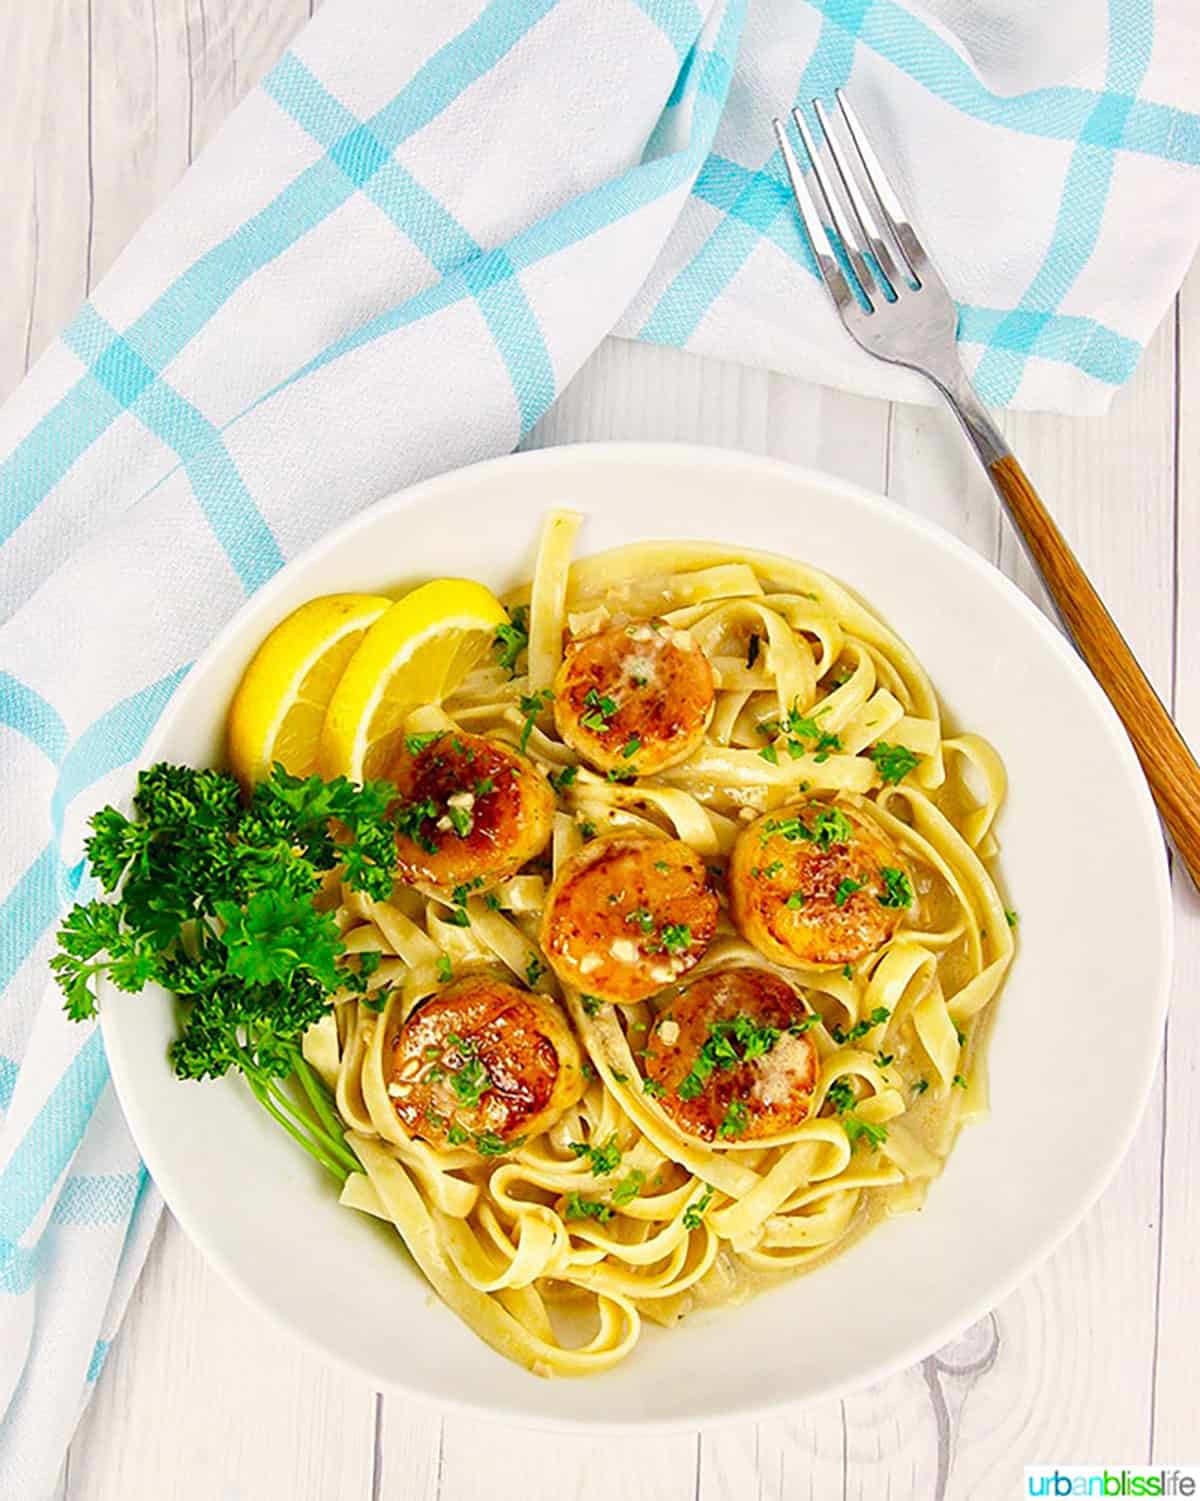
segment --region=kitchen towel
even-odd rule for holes
[[[960,301],[963,351],[988,401],[1096,412],[1129,374],[1187,266],[1200,234],[1195,0],[928,0],[483,0],[328,0],[315,21],[242,105],[0,414],[0,1109],[0,1497],[34,1501],[48,1491],[113,1337],[161,1208],[112,1097],[99,1032],[65,1021],[45,968],[60,910],[92,887],[80,857],[86,814],[129,791],[128,764],[195,656],[246,596],[303,546],[373,500],[428,474],[514,448],[606,333],[674,344],[880,394],[911,395],[911,379],[861,357],[829,312],[796,226],[770,130],[771,114],[847,86]]]

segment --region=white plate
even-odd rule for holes
[[[1001,880],[1021,919],[1016,963],[1002,995],[990,1055],[993,1115],[964,1132],[924,1211],[884,1224],[834,1262],[740,1307],[700,1315],[669,1332],[648,1326],[632,1357],[613,1372],[583,1380],[541,1381],[492,1353],[435,1299],[388,1229],[338,1206],[329,1181],[264,1114],[239,1082],[177,1083],[164,1056],[173,1028],[166,995],[104,996],[103,1031],[118,1095],[149,1168],[183,1227],[236,1288],[314,1348],[360,1372],[378,1386],[541,1426],[681,1426],[743,1416],[849,1388],[917,1360],[998,1302],[1067,1233],[1095,1199],[1130,1142],[1152,1079],[1166,1007],[1171,939],[1166,863],[1155,811],[1127,740],[1107,701],[1056,631],[1009,581],[954,538],[877,497],[834,478],[740,453],[665,444],[570,446],[502,459],[441,477],[377,504],[291,564],[249,602],[187,676],[148,745],[144,761],[215,762],[225,710],[244,665],[268,629],[305,599],[335,590],[395,592],[435,574],[476,577],[500,592],[528,576],[541,513],[564,503],[587,513],[580,553],[646,538],[703,538],[802,558],[851,584],[915,649],[954,721],[991,739],[1009,768],[1010,795],[999,822]]]

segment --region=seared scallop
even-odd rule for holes
[[[551,888],[543,918],[540,943],[558,977],[567,985],[609,1001],[632,1004],[674,983],[699,961],[715,932],[719,907],[703,860],[688,845],[676,840],[615,836],[594,840],[562,867]]]
[[[407,1019],[394,1039],[388,1066],[388,1094],[398,1119],[410,1133],[439,1145],[470,1145],[490,1156],[546,1129],[582,1094],[584,1085],[579,1050],[562,1014],[554,1003],[485,973],[465,977],[419,1007]]]
[[[708,973],[688,985],[662,1010],[651,1029],[643,1066],[653,1097],[683,1131],[706,1141],[748,1141],[778,1136],[795,1128],[808,1117],[818,1074],[818,1055],[805,1027],[806,1010],[790,985],[766,969],[742,967]]]
[[[838,966],[855,962],[873,953],[892,936],[914,899],[909,875],[894,844],[878,826],[850,808],[810,799],[778,809],[753,822],[738,836],[730,863],[728,886],[733,917],[742,934],[766,957],[785,966]]]
[[[550,838],[555,805],[554,793],[544,775],[512,747],[487,737],[459,732],[449,732],[432,736],[411,736],[386,770],[402,797],[396,811],[399,877],[430,895],[445,897],[461,886],[480,893],[511,876],[544,848]]]
[[[685,760],[701,744],[713,709],[714,677],[706,655],[689,633],[652,620],[609,628],[570,647],[555,681],[554,715],[559,735],[588,763],[599,771],[646,776]]]

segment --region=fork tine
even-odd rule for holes
[[[815,113],[824,135],[829,152],[859,233],[860,243],[869,247],[883,275],[898,294],[900,277],[894,259],[846,155],[845,150],[834,134],[828,113],[820,98],[812,100]]]
[[[860,241],[842,210],[840,200],[820,162],[817,145],[798,108],[792,108],[792,117],[809,161],[820,199],[824,203],[827,221],[832,225],[870,307],[874,280],[862,253],[866,243]]]
[[[836,89],[835,94],[841,115],[858,156],[864,176],[878,203],[886,222],[914,280],[920,284],[923,275],[934,274],[924,249],[858,118],[841,89]]]
[[[773,126],[806,236],[823,281],[839,312],[857,302],[833,253],[815,199],[810,192],[787,137],[783,123],[775,117]]]

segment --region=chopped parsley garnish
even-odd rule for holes
[[[585,993],[580,995],[580,1001],[585,1014],[590,1017],[597,1015],[601,1007],[604,1003],[600,998],[590,994]]]
[[[635,734],[630,736],[621,749],[620,755],[625,759],[631,759],[641,747],[642,743],[640,737]]]
[[[469,1134],[462,1126],[457,1123],[452,1123],[447,1133],[447,1140],[449,1145],[454,1146],[462,1145],[469,1140]]]
[[[559,773],[550,773],[549,780],[555,791],[561,794],[564,790],[573,784],[578,774],[578,765],[572,764],[564,767]]]
[[[664,949],[669,953],[680,953],[687,950],[692,945],[692,934],[690,925],[684,924],[666,924],[659,930],[659,938]]]
[[[778,754],[775,746],[772,744],[764,747],[759,750],[758,754],[760,758],[772,765],[778,765]]]
[[[525,977],[528,985],[531,989],[535,988],[546,972],[546,967],[536,954],[531,954],[526,967]]]
[[[645,1173],[640,1170],[634,1169],[611,1190],[610,1200],[613,1205],[620,1207],[630,1202],[639,1195],[645,1181]]]
[[[855,1114],[842,1115],[841,1123],[852,1148],[856,1146],[860,1140],[865,1141],[872,1151],[877,1150],[888,1138],[886,1126],[865,1120]]]
[[[828,850],[832,845],[849,843],[853,837],[853,827],[843,812],[835,808],[824,808],[816,815],[813,825],[813,838],[821,850]]]
[[[444,984],[450,982],[453,976],[452,962],[449,956],[442,954],[437,961],[437,976],[440,983]]]
[[[654,917],[646,907],[638,907],[629,912],[625,918],[626,923],[636,926],[644,933],[648,933],[652,931],[655,925]]]
[[[661,1097],[665,1092],[664,1086],[658,1081],[647,1076],[642,1078],[642,1087],[644,1093],[654,1098]]]
[[[835,906],[839,908],[844,907],[851,896],[862,888],[862,883],[849,878],[844,878],[839,883],[834,896]]]
[[[964,1075],[957,1073],[953,1076],[952,1083],[952,1087],[956,1087],[965,1090],[967,1089],[967,1081]]]
[[[710,1023],[707,1037],[696,1056],[690,1071],[678,1084],[676,1092],[681,1099],[693,1099],[701,1094],[707,1081],[716,1070],[727,1070],[765,1055],[773,1049],[781,1034],[779,1028],[759,1024],[743,1013]]]
[[[669,863],[665,860],[659,860],[654,862],[654,867],[656,871],[664,874],[669,873],[671,868]]]
[[[895,1055],[879,1051],[875,1056],[874,1061],[876,1066],[882,1070],[887,1068],[894,1060]]]
[[[462,838],[466,838],[472,831],[474,824],[473,812],[468,808],[458,805],[447,805],[446,815],[455,834]]]
[[[494,912],[499,911],[501,907],[500,899],[495,892],[488,892],[484,897],[484,903],[487,910]]]
[[[704,1214],[712,1200],[715,1190],[710,1186],[706,1185],[705,1190],[699,1199],[688,1205],[683,1214],[682,1221],[684,1228],[690,1231],[701,1228]]]
[[[873,761],[885,784],[897,784],[916,768],[923,759],[921,755],[902,745],[895,745],[879,740],[868,751],[869,758]]]
[[[610,1205],[598,1200],[585,1199],[577,1192],[572,1192],[566,1195],[564,1212],[566,1220],[581,1219],[591,1219],[601,1224],[607,1223],[612,1218],[614,1211]]]
[[[886,1022],[891,1014],[886,1006],[876,1006],[868,1017],[854,1024],[848,1031],[844,1031],[836,1024],[830,1028],[831,1035],[840,1046],[855,1042],[868,1034],[873,1028]]]
[[[476,1133],[474,1140],[474,1145],[476,1150],[481,1156],[490,1157],[502,1155],[516,1150],[524,1144],[525,1138],[521,1136],[508,1141],[491,1131]]]
[[[718,1135],[725,1139],[733,1139],[743,1134],[748,1124],[748,1113],[746,1105],[743,1101],[737,1098],[732,1098],[729,1103],[724,1117],[718,1127]]]
[[[828,760],[830,755],[834,751],[841,750],[842,744],[837,734],[822,733],[818,738],[817,742],[813,749],[814,763],[821,764]]]
[[[599,1177],[612,1174],[620,1164],[622,1155],[615,1132],[600,1146],[582,1142],[569,1142],[569,1149],[576,1158],[581,1159],[586,1158],[593,1176]]]
[[[854,980],[854,972],[850,964],[847,963],[843,965],[841,972],[844,978],[848,980]]]
[[[836,1113],[840,1115],[852,1107],[856,1100],[856,1096],[852,1086],[847,1078],[839,1077],[830,1086],[826,1095],[827,1100],[832,1104]]]
[[[760,734],[772,738],[782,733],[786,735],[785,747],[793,760],[811,752],[817,764],[827,761],[831,752],[843,748],[838,734],[823,731],[814,716],[803,715],[794,703],[785,720],[762,720],[757,727]],[[769,747],[758,754],[773,762],[778,759],[774,754],[767,756],[767,750],[774,752],[774,747]]]
[[[443,732],[435,731],[424,734],[410,734],[405,736],[405,746],[410,755],[417,756],[427,747],[440,739]]]
[[[590,819],[584,819],[580,824],[580,831],[582,840],[586,842],[596,837],[597,831],[596,825]]]
[[[470,927],[471,923],[471,919],[469,914],[465,907],[456,907],[449,915],[448,920],[452,925],[464,928]]]
[[[628,1075],[618,1070],[612,1069],[612,1077],[616,1083],[623,1085],[628,1082]]]
[[[797,910],[803,907],[806,903],[807,898],[803,892],[796,890],[791,893],[788,897],[785,904],[786,908],[790,910]]]
[[[482,1097],[492,1086],[493,1082],[486,1068],[469,1047],[462,1045],[459,1050],[465,1053],[464,1060],[458,1068],[450,1071],[450,1085],[458,1101],[464,1108],[472,1109],[478,1106]]]
[[[1019,915],[1014,911],[1006,908],[1004,914],[1007,925],[1011,928],[1015,928],[1019,921]]]
[[[511,612],[509,623],[498,625],[493,641],[493,646],[497,653],[498,665],[507,671],[510,677],[515,676],[517,663],[521,653],[528,646],[528,607],[520,606]]]
[[[765,844],[769,837],[776,834],[790,842],[803,841],[816,844],[820,850],[826,851],[836,844],[849,843],[853,836],[853,828],[843,812],[835,808],[821,808],[810,825],[797,815],[768,819],[765,825],[762,839]]]
[[[802,1035],[814,1027],[823,1023],[823,1018],[816,1012],[804,1016],[801,1020],[790,1025],[787,1030],[792,1035],[798,1036]]]
[[[927,1078],[921,1077],[914,1082],[911,1087],[914,1096],[919,1096],[925,1093],[929,1087],[929,1083]]]
[[[494,780],[490,777],[477,779],[475,783],[474,789],[475,797],[480,798],[489,795],[495,790],[495,785]]]
[[[615,700],[606,695],[601,696],[594,687],[588,690],[584,698],[584,706],[589,711],[580,716],[580,726],[598,733],[605,733],[610,727],[610,720],[617,710],[618,706]]]
[[[519,700],[519,709],[525,716],[518,743],[519,751],[524,754],[537,719],[543,709],[553,698],[553,692],[547,688],[530,695],[522,695]]]
[[[427,853],[437,853],[439,845],[425,830],[425,825],[438,817],[438,806],[433,798],[428,797],[417,801],[401,804],[394,810],[393,815],[396,832],[410,839]]]
[[[880,905],[893,908],[907,908],[912,905],[914,898],[913,890],[909,879],[905,872],[897,868],[881,867],[881,875],[885,888],[878,898]]]

